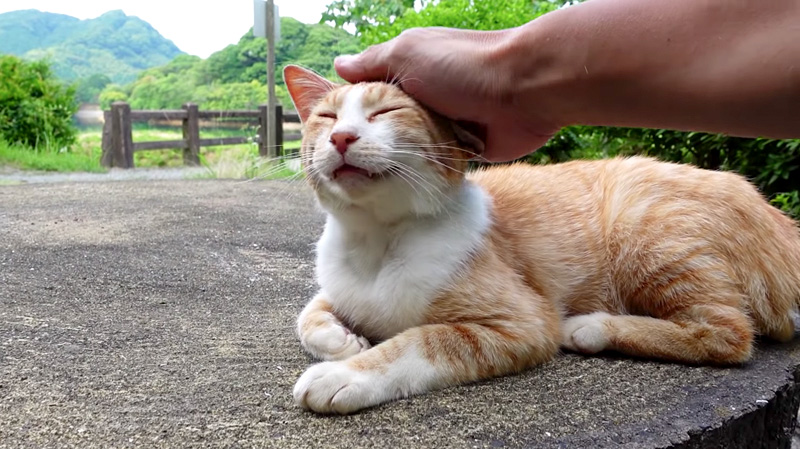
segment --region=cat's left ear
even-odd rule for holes
[[[301,121],[305,123],[314,107],[332,90],[337,86],[323,77],[312,71],[295,65],[288,65],[284,68],[283,75],[284,81],[287,87],[296,109],[300,115]]]
[[[456,122],[451,122],[453,131],[457,141],[463,147],[476,155],[482,155],[485,148],[486,135],[485,128],[478,124],[470,122]]]

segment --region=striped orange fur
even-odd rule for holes
[[[513,164],[464,173],[475,149],[463,145],[453,124],[422,107],[396,87],[383,82],[338,87],[303,68],[288,67],[284,77],[305,125],[302,153],[304,168],[329,220],[318,246],[317,275],[321,290],[299,317],[298,330],[303,346],[325,362],[312,366],[298,381],[293,395],[300,406],[319,412],[348,413],[400,397],[457,384],[521,371],[556,356],[560,347],[589,354],[611,349],[629,355],[694,364],[741,364],[751,357],[756,334],[785,342],[794,336],[792,314],[800,301],[800,234],[795,223],[770,205],[744,178],[732,173],[710,171],[638,157],[540,166]],[[353,143],[336,151],[332,133],[346,133]]]

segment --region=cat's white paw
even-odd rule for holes
[[[379,404],[384,401],[379,379],[372,373],[357,371],[349,367],[342,361],[320,363],[310,367],[298,380],[293,391],[294,400],[301,407],[320,413],[328,413],[349,414],[364,408]]]
[[[329,323],[328,325],[316,329],[303,338],[301,338],[301,342],[304,348],[315,357],[324,360],[343,360],[370,348],[371,346],[368,340],[353,333],[343,326],[335,323]]]
[[[562,323],[562,347],[566,348],[573,351],[591,354],[597,353],[608,348],[610,342],[605,322],[613,316],[604,312],[595,312],[595,313],[584,315],[580,315],[569,318]]]

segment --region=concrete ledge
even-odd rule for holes
[[[0,186],[0,447],[472,447],[788,448],[799,401],[800,338],[786,345],[760,344],[755,361],[742,368],[690,367],[613,357],[586,358],[570,354],[520,375],[446,390],[405,400],[348,417],[321,417],[299,411],[291,402],[291,386],[311,361],[302,351],[294,335],[294,318],[314,290],[312,252],[322,221],[303,183],[211,181],[134,182]]]

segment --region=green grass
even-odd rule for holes
[[[196,178],[212,178],[241,179],[246,178],[269,179],[279,179],[296,178],[302,175],[290,167],[285,160],[267,160],[259,156],[257,146],[248,147],[240,146],[229,147],[223,151],[204,154],[201,158],[202,165],[207,169],[206,173],[196,176]]]
[[[301,145],[301,140],[296,140],[298,141],[293,141],[285,142],[284,145],[284,149],[289,150],[299,150]]]
[[[86,127],[79,131],[76,144],[65,151],[53,151],[37,150],[17,145],[11,145],[0,142],[0,165],[8,165],[24,170],[35,170],[69,172],[103,172],[107,170],[100,165],[102,138],[102,129],[98,127]],[[208,170],[208,175],[203,177],[226,178],[261,178],[265,179],[284,178],[296,175],[294,171],[273,162],[267,162],[258,157],[258,147],[254,142],[237,145],[206,147],[201,148],[201,162]],[[182,149],[164,150],[141,151],[134,153],[134,163],[136,168],[179,167],[183,166]],[[133,135],[134,142],[140,142],[166,140],[178,140],[183,137],[179,127],[153,127],[143,124],[134,124]],[[215,128],[201,128],[201,138],[212,138],[241,136],[254,137],[257,131],[253,128],[237,129]],[[285,148],[289,150],[299,149],[300,141],[286,142]]]
[[[201,147],[200,157],[202,165],[207,168],[207,173],[196,176],[203,178],[238,178],[282,179],[296,176],[296,172],[289,169],[281,162],[267,161],[259,157],[257,143],[246,143],[237,145]],[[164,150],[142,151],[134,153],[134,163],[136,167],[176,167],[183,166],[182,149]],[[174,127],[150,127],[145,124],[139,124],[133,128],[133,137],[135,142],[166,140],[177,140],[182,138],[181,129]],[[257,133],[255,128],[236,129],[220,128],[200,128],[201,138],[237,137],[236,136],[254,137]],[[285,148],[289,150],[300,148],[300,141],[286,142]]]
[[[0,140],[0,164],[14,167],[23,170],[33,170],[67,172],[102,172],[107,171],[100,164],[100,152],[76,146],[67,150],[35,149],[21,145],[9,144]]]

